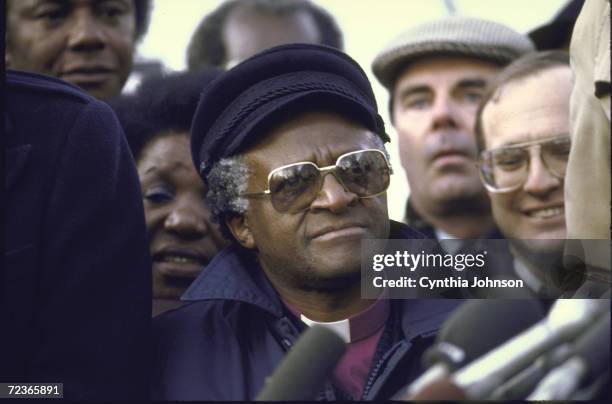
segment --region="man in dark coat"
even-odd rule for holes
[[[0,382],[39,383],[47,382],[64,383],[64,398],[72,400],[124,400],[148,398],[148,338],[150,331],[151,267],[138,180],[132,157],[117,120],[108,106],[77,88],[60,80],[31,73],[8,71],[6,75],[5,134],[5,264],[2,289],[0,347]]]
[[[207,203],[233,244],[217,255],[182,297],[191,303],[154,319],[155,356],[153,388],[155,400],[253,400],[264,383],[306,327],[317,324],[334,329],[347,342],[347,350],[315,398],[325,400],[356,399],[387,399],[421,372],[421,354],[432,342],[436,331],[458,303],[450,300],[413,300],[363,299],[361,292],[361,243],[362,239],[422,238],[417,231],[388,219],[386,193],[391,171],[383,142],[388,141],[368,79],[357,63],[340,51],[320,45],[293,44],[276,47],[259,54],[223,74],[205,89],[192,125],[192,158],[208,188]]]

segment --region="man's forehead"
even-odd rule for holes
[[[113,1],[116,2],[129,4],[133,4],[134,0],[8,0],[8,2],[12,7],[16,5],[22,6],[24,8],[34,7],[45,4],[54,4],[67,6],[74,5],[95,5],[100,3],[104,3]]]
[[[439,84],[442,79],[449,84],[456,84],[462,81],[478,82],[486,79],[500,69],[499,66],[491,62],[475,58],[460,56],[445,56],[441,55],[417,59],[412,62],[401,71],[396,82],[396,91],[402,89],[406,86],[419,85],[432,85]]]
[[[571,90],[571,71],[569,66],[559,66],[546,70],[533,73],[509,81],[497,88],[490,100],[485,106],[482,113],[483,133],[489,141],[497,140],[501,133],[511,140],[522,141],[530,140],[532,131],[540,134],[561,134],[567,131],[569,123],[569,101]]]

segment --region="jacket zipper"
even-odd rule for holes
[[[376,364],[373,370],[370,375],[366,384],[362,395],[361,400],[366,400],[366,398],[370,392],[371,387],[379,376],[379,372],[383,364],[391,358],[391,356],[395,355],[398,350],[406,341],[400,341],[391,348]]]

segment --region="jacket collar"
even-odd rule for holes
[[[419,228],[423,227],[427,227],[429,226],[423,219],[416,211],[413,206],[410,198],[408,198],[406,202],[404,221],[410,226]]]
[[[406,340],[410,340],[418,336],[430,336],[436,333],[449,315],[464,301],[460,299],[407,299],[394,302],[401,306],[402,313],[401,320],[401,326]]]
[[[258,307],[269,312],[277,317],[281,317],[283,312],[282,305],[278,296],[262,270],[254,254],[240,246],[233,244],[220,252],[199,275],[181,297],[182,301],[215,300],[230,300],[241,301]]]

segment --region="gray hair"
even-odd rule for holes
[[[213,216],[214,221],[218,223],[222,233],[229,239],[234,239],[225,221],[227,217],[242,215],[249,209],[249,201],[241,195],[247,192],[248,182],[252,171],[248,168],[241,155],[236,155],[228,158],[223,158],[214,164],[206,178],[208,189],[206,200],[208,206]],[[375,147],[383,151],[390,163],[390,156],[380,136],[374,135],[372,137]]]
[[[243,160],[241,155],[235,155],[235,156],[224,158],[214,164],[206,178],[208,189],[206,197],[206,201],[215,221],[219,224],[222,233],[229,239],[233,239],[232,235],[225,221],[226,217],[244,214],[248,208],[248,200],[240,195],[247,191],[248,182],[251,172]]]

